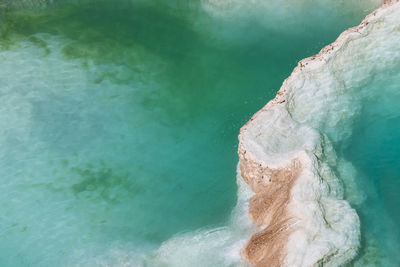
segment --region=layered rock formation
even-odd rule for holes
[[[259,232],[253,235],[242,252],[244,258],[255,266],[338,266],[349,262],[356,256],[360,241],[360,222],[355,211],[346,200],[343,184],[348,185],[354,177],[344,166],[352,165],[339,156],[335,150],[338,144],[345,142],[351,137],[353,122],[364,112],[397,112],[397,105],[393,97],[399,95],[393,86],[382,88],[375,81],[400,80],[398,73],[400,58],[400,3],[396,1],[385,1],[384,5],[365,18],[361,24],[342,33],[336,41],[326,47],[317,55],[300,61],[291,75],[283,84],[276,97],[253,116],[247,124],[242,127],[239,137],[240,175],[255,193],[249,203],[249,217],[259,225]],[[372,108],[364,103],[372,99],[379,99],[378,103],[385,103],[385,109]],[[353,199],[358,197],[356,192],[349,192]]]

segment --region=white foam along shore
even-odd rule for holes
[[[337,156],[332,143],[345,142],[351,135],[353,123],[366,108],[363,104],[367,99],[378,98],[380,103],[387,103],[396,93],[373,85],[376,80],[384,80],[385,75],[399,75],[391,72],[400,60],[400,3],[390,0],[366,17],[360,25],[343,32],[335,42],[325,47],[315,56],[302,60],[284,83],[274,99],[259,111],[242,127],[239,137],[240,175],[255,193],[249,204],[249,215],[259,226],[259,232],[250,239],[243,252],[243,256],[256,266],[338,266],[350,261],[356,256],[360,243],[360,221],[355,211],[346,200],[342,183],[350,190],[354,171],[350,163]],[[357,191],[347,192],[350,201],[360,201]]]

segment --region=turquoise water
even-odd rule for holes
[[[360,216],[363,235],[363,246],[371,246],[370,250],[376,250],[371,254],[375,257],[365,259],[364,261],[375,266],[399,266],[400,262],[398,241],[400,240],[400,214],[399,210],[400,200],[398,191],[400,187],[400,174],[399,170],[400,162],[400,116],[386,116],[383,114],[373,119],[362,117],[356,125],[356,129],[346,153],[345,153],[355,166],[360,176],[359,185],[363,190],[366,199],[362,204],[356,207]],[[383,257],[389,259],[389,262],[382,261]],[[370,245],[366,242],[374,242]],[[368,251],[361,250],[362,252],[367,253]]]
[[[320,11],[310,14],[309,7],[297,8],[294,15],[289,6],[282,5],[279,13],[253,4],[241,16],[231,12],[227,16],[207,12],[200,2],[175,1],[167,4],[162,2],[100,1],[58,5],[44,10],[10,11],[3,20],[0,43],[0,176],[2,180],[0,187],[0,266],[55,266],[61,262],[72,265],[106,253],[111,249],[121,248],[141,254],[153,249],[176,234],[226,224],[236,200],[237,137],[239,129],[251,115],[271,99],[299,60],[316,53],[322,46],[331,42],[345,29],[358,23],[367,11],[336,9],[320,4],[312,6]],[[395,204],[395,192],[387,198]]]

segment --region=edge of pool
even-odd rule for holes
[[[299,200],[302,194],[308,194],[307,187],[311,183],[318,183],[319,179],[314,156],[325,153],[318,147],[322,139],[313,130],[301,125],[295,125],[290,113],[290,90],[288,84],[302,77],[302,73],[305,68],[316,69],[327,62],[350,41],[355,38],[362,38],[364,29],[375,20],[384,15],[386,10],[398,3],[398,0],[383,0],[383,4],[369,15],[357,26],[347,29],[332,43],[324,47],[318,54],[300,61],[290,76],[286,79],[273,100],[253,115],[247,123],[241,128],[239,136],[239,175],[251,189],[255,193],[249,202],[249,218],[258,225],[259,231],[251,237],[242,252],[242,257],[255,266],[322,266],[337,266],[350,262],[357,254],[360,241],[360,224],[358,216],[347,201],[340,199],[335,195],[325,191],[331,184],[322,181],[320,185],[316,185],[321,192],[312,192],[311,194],[325,194],[331,203],[336,203],[343,208],[340,215],[348,225],[338,227],[336,237],[325,231],[324,226],[316,224],[316,220],[308,216],[321,216],[325,203],[310,203],[311,208]],[[297,131],[299,135],[308,135],[302,150],[279,152],[280,138],[271,135],[281,135],[288,131]],[[314,253],[305,240],[310,232],[321,236],[331,247]],[[338,239],[346,239],[347,245],[342,248]],[[330,223],[323,218],[318,223],[326,225]],[[265,132],[265,127],[277,128],[271,131]]]

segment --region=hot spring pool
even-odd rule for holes
[[[92,0],[63,3],[43,9],[24,8],[7,12],[2,21],[0,43],[0,227],[0,266],[57,266],[64,265],[95,266],[128,262],[134,266],[151,266],[151,252],[173,236],[201,229],[209,229],[226,225],[236,201],[237,136],[239,129],[252,114],[273,98],[280,85],[300,59],[314,54],[337,37],[340,32],[358,23],[374,6],[361,7],[354,1],[331,5],[329,1],[296,3],[273,1],[267,5],[256,1],[251,4],[232,3],[220,8],[211,1],[173,1],[167,4],[162,1],[119,1]],[[373,128],[394,133],[382,139],[381,132],[369,131],[350,145],[348,153],[367,174],[381,174],[373,182],[375,186],[373,205],[382,205],[382,212],[391,212],[393,221],[399,221],[398,213],[392,211],[399,203],[395,189],[399,184],[397,168],[399,161],[398,149],[391,144],[400,135],[399,119],[395,118]],[[372,164],[357,155],[366,155],[373,151]],[[212,256],[209,262],[198,262],[199,266],[212,266]],[[364,138],[373,138],[367,147],[361,143]],[[367,212],[361,211],[361,218],[369,218]]]

